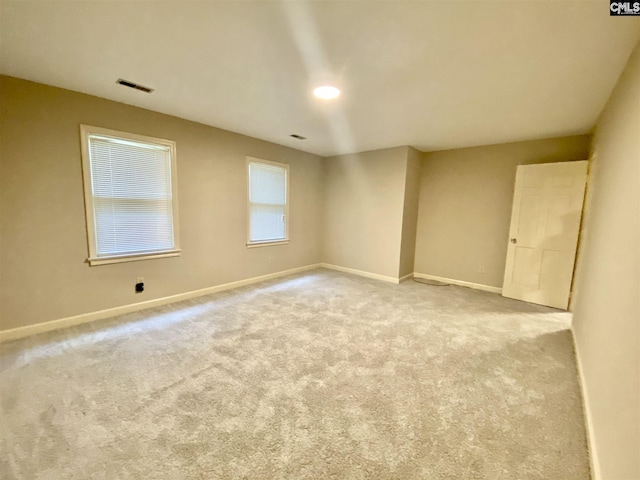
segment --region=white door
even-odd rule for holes
[[[517,171],[502,296],[567,310],[571,286],[579,232],[587,171],[587,161],[569,162],[518,166]]]

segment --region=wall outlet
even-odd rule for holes
[[[136,293],[140,293],[144,292],[144,277],[137,277],[135,287],[135,291]]]
[[[478,271],[480,274],[484,274],[485,272],[485,268],[484,266],[480,266],[478,270]]]
[[[274,260],[274,257],[272,256],[271,255],[268,259],[268,264],[273,264]]]

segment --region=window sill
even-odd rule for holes
[[[253,248],[269,246],[280,245],[284,245],[289,244],[289,240],[288,239],[286,240],[267,241],[261,242],[256,242],[248,243],[246,244],[247,248]]]
[[[92,266],[128,262],[138,261],[161,258],[175,257],[180,256],[181,251],[179,248],[178,250],[174,250],[150,253],[113,256],[108,256],[92,258],[87,259],[88,263]]]

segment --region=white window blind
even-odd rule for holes
[[[86,147],[89,158],[91,205],[93,221],[87,226],[93,229],[93,245],[90,245],[91,256],[96,258],[153,254],[176,251],[177,244],[174,232],[173,151],[171,144],[140,141],[86,132]]]
[[[287,240],[287,200],[288,196],[287,187],[288,166],[271,163],[255,162],[251,161],[248,166],[249,184],[249,243],[257,243],[274,242]]]

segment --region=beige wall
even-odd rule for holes
[[[584,239],[579,257],[578,294],[574,308],[573,329],[582,370],[587,412],[592,424],[592,440],[596,447],[594,453],[595,479],[640,479],[640,43],[636,48],[596,127],[592,149],[589,186],[584,224]]]
[[[408,147],[406,161],[406,171],[402,230],[399,277],[413,273],[414,269],[416,238],[420,183],[421,153],[413,148]]]
[[[0,77],[0,142],[2,149],[0,196],[1,241],[0,328],[7,329],[181,293],[246,278],[320,262],[320,218],[322,214],[322,158],[292,149],[169,116],[82,94],[7,77]],[[84,212],[79,129],[81,123],[174,140],[177,144],[178,190],[182,255],[178,257],[90,267],[84,262],[88,255]],[[290,164],[291,186],[290,245],[246,249],[246,155]],[[135,279],[145,277],[146,291],[142,294],[134,294]]]
[[[561,161],[584,160],[588,158],[589,136],[584,135],[426,153],[423,153],[415,260],[415,272],[492,286],[502,287],[516,169],[518,165]]]
[[[407,146],[325,158],[325,186],[323,242],[323,262],[395,278],[399,271],[406,170]]]

